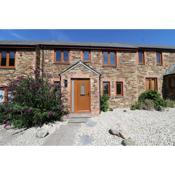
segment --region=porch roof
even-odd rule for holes
[[[80,60],[80,61],[77,62],[66,69],[62,71],[59,75],[61,75],[71,70],[77,66],[79,65],[83,65],[85,67],[89,70],[100,76],[101,74],[97,71],[91,67],[84,63]]]

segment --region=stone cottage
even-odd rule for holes
[[[19,41],[0,41],[0,102],[8,101],[9,96],[8,87],[9,80],[14,79],[22,75],[30,75],[35,76],[33,71],[40,67],[40,76],[48,78],[50,82],[61,87],[61,92],[65,97],[65,102],[70,112],[73,113],[87,112],[93,114],[100,114],[100,96],[107,94],[110,98],[110,108],[128,107],[137,100],[139,94],[148,89],[156,90],[164,96],[170,98],[174,96],[175,82],[175,65],[175,47],[147,46],[141,46],[113,43],[75,43],[53,42]]]

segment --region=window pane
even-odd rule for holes
[[[61,52],[62,51],[58,50],[56,52],[56,62],[57,62],[61,61]]]
[[[115,52],[110,52],[110,63],[111,65],[115,65]]]
[[[143,64],[143,52],[140,51],[139,54],[139,64]]]
[[[85,95],[85,84],[83,82],[82,85],[80,87],[80,95],[83,96]]]
[[[84,51],[84,61],[88,61],[89,59],[89,51]]]
[[[64,51],[64,61],[68,61],[69,59],[69,52],[68,51]]]
[[[108,52],[103,52],[104,62],[104,64],[108,64]]]
[[[121,82],[117,82],[116,85],[116,89],[117,93],[116,91],[117,95],[122,95],[122,83]]]
[[[1,54],[2,54],[1,65],[2,66],[6,66],[6,52],[3,51]]]
[[[109,82],[103,82],[103,94],[106,95],[110,95],[109,92]]]
[[[146,90],[155,90],[156,91],[158,87],[157,86],[157,78],[146,78]]]
[[[4,90],[2,89],[0,89],[0,103],[4,102]]]
[[[161,53],[157,52],[156,54],[156,58],[157,64],[161,64]]]
[[[10,58],[9,62],[9,66],[14,66],[15,64],[15,53],[14,52],[10,52],[9,54]]]

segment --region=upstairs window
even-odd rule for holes
[[[123,96],[123,82],[116,82],[116,95],[119,96]]]
[[[110,96],[110,82],[108,81],[104,81],[103,84],[103,95],[107,95]]]
[[[156,64],[158,65],[162,65],[162,53],[160,52],[156,52]]]
[[[68,62],[69,60],[69,52],[67,51],[63,51],[63,58],[64,62]]]
[[[108,66],[116,66],[116,52],[110,51],[112,52],[103,52],[103,65]]]
[[[138,54],[138,64],[143,65],[145,64],[144,52],[143,51],[139,51]]]
[[[3,68],[14,68],[15,66],[15,52],[13,51],[7,51],[9,52],[5,51],[1,51],[0,54],[0,67]]]
[[[10,56],[9,62],[9,66],[14,66],[15,64],[15,53],[13,52],[9,52],[9,58]]]
[[[56,52],[56,60],[54,61],[59,62],[61,62],[61,56],[62,58],[61,53],[61,52],[62,51],[58,50]]]
[[[85,62],[89,62],[90,60],[90,51],[83,51],[83,61]]]
[[[55,53],[55,62],[58,63],[64,63],[62,64],[67,63],[65,64],[69,63],[69,51],[65,50],[56,50]]]

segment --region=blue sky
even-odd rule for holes
[[[66,30],[62,30],[60,29],[56,30],[52,30],[48,29],[50,30],[0,30],[0,40],[48,40],[60,41],[81,42],[116,42],[134,44],[145,44],[166,45],[171,45],[175,46],[175,30],[121,30],[70,30],[72,29]]]

